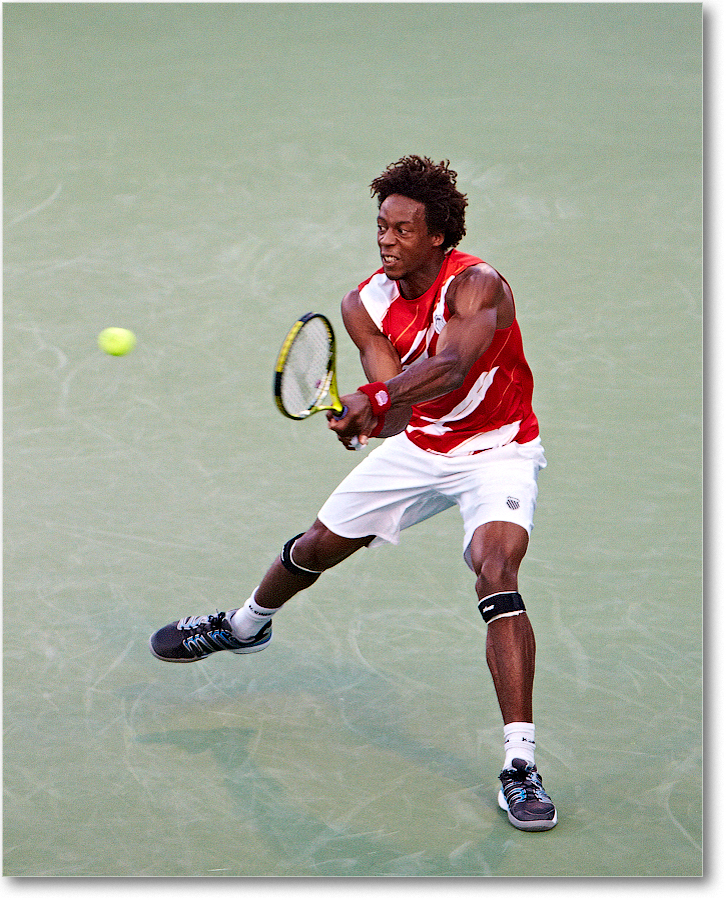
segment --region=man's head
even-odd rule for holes
[[[437,164],[426,157],[409,155],[388,166],[386,170],[371,183],[371,195],[377,198],[379,207],[391,195],[400,195],[422,203],[425,208],[428,231],[432,234],[442,234],[444,238],[441,250],[446,251],[457,245],[466,233],[465,222],[466,196],[456,189],[457,173],[449,168],[449,161],[443,161]]]

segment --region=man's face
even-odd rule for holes
[[[384,272],[391,280],[405,280],[440,259],[440,247],[443,242],[443,234],[429,234],[425,218],[425,208],[422,203],[400,195],[394,194],[386,198],[381,205],[377,221],[378,241]]]

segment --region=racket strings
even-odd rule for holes
[[[321,318],[313,318],[304,324],[296,336],[288,352],[282,373],[281,388],[281,400],[286,410],[291,414],[301,416],[317,404],[318,400],[327,393],[332,375],[330,364],[332,347],[330,332]]]

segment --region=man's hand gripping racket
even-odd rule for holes
[[[342,403],[337,390],[335,337],[331,323],[323,314],[310,312],[303,316],[293,325],[283,343],[276,362],[274,380],[274,394],[277,407],[288,418],[300,420],[320,411],[332,411],[333,417],[338,421],[347,415],[348,409]],[[365,444],[355,436],[342,440],[347,449],[358,450]]]

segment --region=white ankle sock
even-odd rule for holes
[[[256,590],[241,608],[237,610],[230,620],[235,635],[241,640],[246,640],[256,635],[273,616],[277,609],[270,609],[259,606],[255,601]]]
[[[513,759],[519,758],[531,765],[535,765],[535,727],[533,723],[515,722],[504,726],[504,741],[505,757],[504,768],[511,767]]]

